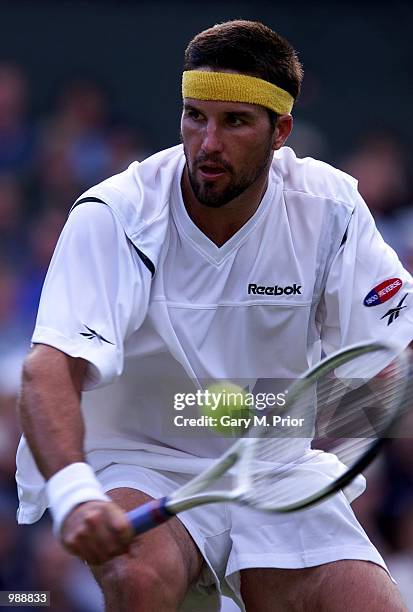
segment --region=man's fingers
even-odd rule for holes
[[[79,556],[89,563],[94,564],[101,564],[114,556],[126,553],[133,538],[133,531],[122,509],[112,502],[85,502],[73,510],[64,523],[61,535],[62,542],[69,552]]]
[[[96,564],[102,563],[117,555],[123,554],[127,552],[129,548],[129,544],[114,538],[113,534],[108,530],[102,528],[97,532],[92,533],[81,530],[73,533],[63,541],[65,548],[70,552],[81,557],[89,563]]]

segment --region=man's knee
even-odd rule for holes
[[[241,592],[248,612],[275,612],[284,610],[314,612],[340,612],[347,610],[369,612],[407,612],[396,587],[381,567],[365,561],[351,560],[342,560],[308,568],[296,569],[250,569],[241,571]]]
[[[154,564],[151,560],[143,558],[139,560],[129,555],[123,555],[113,559],[99,567],[95,566],[92,570],[97,581],[102,590],[109,609],[112,602],[117,601],[121,610],[137,610],[150,609],[162,606],[164,610],[175,609],[184,598],[188,587],[186,578],[176,565],[161,557]]]
[[[341,560],[318,567],[322,577],[323,591],[332,600],[338,599],[346,609],[361,610],[370,612],[406,612],[406,608],[399,593],[397,588],[385,570],[377,564],[360,560]]]
[[[165,567],[165,564],[158,563],[155,567],[153,564],[145,563],[143,560],[138,563],[131,561],[120,559],[117,561],[111,562],[111,566],[103,573],[101,580],[102,587],[106,590],[117,591],[120,589],[124,592],[127,591],[133,596],[139,597],[143,595],[152,596],[161,594],[168,599],[175,599],[175,597],[181,595],[183,589],[182,580],[173,580],[173,576],[172,567]]]

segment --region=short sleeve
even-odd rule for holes
[[[359,194],[355,192],[355,207],[343,243],[333,261],[328,275],[324,293],[317,314],[317,319],[321,329],[322,348],[327,355],[340,348],[358,342],[379,340],[392,342],[404,347],[413,339],[413,280],[410,274],[405,270],[393,249],[385,243],[376,227],[371,213]]]
[[[125,341],[141,324],[147,312],[151,279],[150,272],[137,256],[120,223],[109,207],[102,203],[87,202],[76,207],[71,213],[59,239],[47,273],[43,288],[32,342],[50,345],[73,357],[83,358],[89,362],[84,390],[106,385],[121,375],[123,370]]]

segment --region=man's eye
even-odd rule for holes
[[[228,120],[228,124],[234,127],[241,126],[243,123],[242,119],[239,117],[235,115],[228,115],[227,122]]]
[[[200,113],[198,111],[194,110],[187,110],[186,112],[186,116],[194,120],[199,120],[201,117]]]

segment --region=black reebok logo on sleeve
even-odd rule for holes
[[[403,303],[406,298],[408,294],[406,293],[397,305],[397,306],[388,310],[381,318],[382,319],[386,318],[384,317],[389,317],[387,324],[388,325],[392,324],[399,316],[400,312],[402,309],[408,307],[405,305],[403,305]]]
[[[115,344],[111,342],[106,339],[101,335],[94,330],[90,328],[86,325],[84,323],[84,327],[89,331],[87,332],[79,332],[81,336],[85,337],[90,340],[96,338],[99,340],[109,344],[114,345]]]

